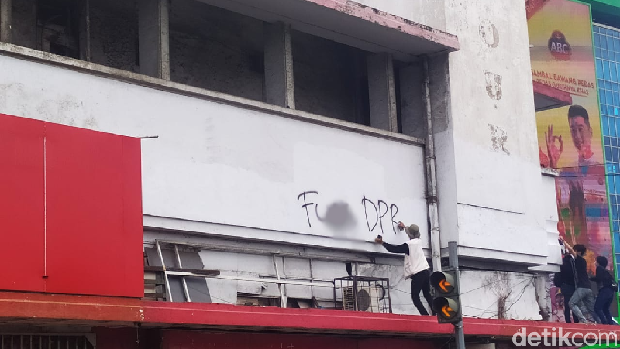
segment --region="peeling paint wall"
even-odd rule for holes
[[[187,0],[172,0],[170,8],[170,36],[171,80],[194,86],[256,100],[263,101],[263,82],[264,78],[263,57],[263,22],[255,19],[195,1]]]
[[[549,264],[538,270],[544,273],[554,271],[560,261],[557,243],[554,185],[553,180],[542,176],[537,155],[537,141],[529,53],[528,31],[523,3],[518,2],[487,0],[473,2],[469,1],[446,0],[446,31],[458,34],[461,50],[449,55],[449,107],[443,109],[437,98],[433,98],[433,110],[439,110],[435,124],[442,247],[447,245],[449,240],[458,241],[462,263],[488,270],[501,267],[508,272],[480,271],[470,270],[463,272],[461,284],[462,300],[465,305],[464,314],[469,316],[517,319],[541,319],[533,274],[522,274],[528,265]],[[441,70],[435,70],[444,63],[431,60],[431,79],[441,79]]]
[[[370,7],[401,17],[405,19],[441,30],[445,30],[446,26],[445,4],[445,0],[428,0],[406,1],[365,0],[354,0],[357,2]]]
[[[447,0],[447,30],[458,34],[462,49],[450,55],[450,88],[451,114],[447,130],[437,130],[440,216],[445,225],[442,244],[446,246],[449,239],[457,240],[466,255],[498,259],[520,263],[544,263],[548,254],[547,216],[543,213],[550,200],[541,200],[540,193],[545,193],[549,183],[543,182],[539,167],[533,97],[529,58],[528,31],[523,3],[488,0],[472,2]]]

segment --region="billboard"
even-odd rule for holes
[[[570,94],[572,102],[555,108],[536,112],[540,160],[541,166],[557,169],[559,174],[556,180],[556,196],[559,220],[558,230],[570,244],[584,244],[588,250],[587,257],[589,272],[595,274],[595,256],[602,255],[609,259],[611,269],[613,264],[608,205],[606,191],[606,179],[597,89],[590,9],[589,5],[569,0],[527,0],[526,5],[529,30],[533,82],[546,85],[551,91]],[[552,289],[552,299],[557,300],[554,304],[554,320],[564,321],[561,298],[556,296],[557,290]]]

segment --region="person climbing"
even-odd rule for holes
[[[569,302],[569,305],[572,311],[577,317],[580,323],[589,323],[582,312],[579,305],[582,301],[587,313],[598,323],[601,322],[598,316],[594,311],[594,297],[591,288],[591,283],[587,271],[587,261],[583,258],[587,250],[585,246],[579,244],[574,246],[573,248],[560,237],[560,243],[564,245],[570,254],[575,257],[574,263],[575,267],[574,271],[576,276],[576,288],[574,293]]]
[[[566,323],[571,323],[571,310],[569,302],[575,291],[576,281],[575,283],[574,262],[574,257],[563,248],[562,250],[563,258],[563,262],[560,268],[560,272],[556,273],[554,277],[554,282],[556,286],[560,288],[561,295],[563,296],[564,310],[564,315]],[[580,321],[574,313],[572,315],[572,319],[574,323],[578,323]]]
[[[411,299],[421,315],[429,315],[420,298],[420,292],[422,292],[431,309],[432,314],[435,315],[435,313],[432,309],[432,297],[430,293],[430,285],[429,281],[430,275],[430,268],[423,251],[420,236],[419,227],[414,224],[407,227],[403,222],[399,222],[398,227],[400,231],[405,231],[410,240],[400,245],[394,245],[384,242],[380,235],[374,240],[378,244],[382,244],[389,252],[396,253],[405,253],[404,266],[405,279],[411,278]]]
[[[606,268],[608,264],[607,258],[603,256],[598,256],[596,260],[597,267],[595,276],[591,278],[591,280],[597,282],[598,288],[598,294],[594,306],[594,310],[603,324],[607,324],[611,325],[615,324],[610,313],[610,307],[613,301],[614,294],[617,290],[617,286],[614,281],[613,277]]]

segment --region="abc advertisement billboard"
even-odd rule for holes
[[[564,94],[570,94],[571,103],[536,113],[540,158],[541,166],[557,169],[560,175],[556,178],[556,196],[559,219],[558,230],[571,245],[584,244],[588,250],[586,257],[590,274],[595,274],[595,258],[600,255],[607,257],[610,262],[609,269],[613,268],[613,261],[606,186],[606,180],[597,89],[590,9],[589,5],[569,0],[526,0],[529,31],[533,81]],[[563,301],[558,289],[551,288],[553,320],[564,321]]]

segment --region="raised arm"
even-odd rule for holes
[[[562,237],[559,238],[560,245],[564,245],[566,249],[572,256],[576,257],[577,255],[573,249],[569,244],[564,241]]]

